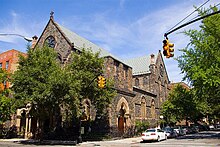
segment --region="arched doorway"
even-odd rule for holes
[[[124,125],[126,122],[124,115],[125,115],[125,111],[122,106],[119,112],[118,121],[118,129],[120,132],[124,132],[124,128],[125,126]]]
[[[116,111],[118,115],[117,116],[118,119],[117,120],[118,131],[121,133],[124,133],[126,131],[126,127],[129,127],[130,125],[130,117],[128,117],[129,115],[129,109],[127,100],[123,97],[119,100],[119,101],[117,105],[117,107]]]
[[[20,123],[20,128],[19,132],[23,133],[22,134],[23,137],[25,135],[26,123],[26,114],[25,110],[21,110],[21,114]]]

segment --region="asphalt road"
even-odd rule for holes
[[[207,132],[202,132],[195,134],[191,134],[184,136],[179,137],[174,139],[170,139],[159,142],[142,142],[141,137],[123,139],[119,140],[107,141],[85,142],[81,143],[82,144],[77,144],[77,146],[86,147],[99,147],[97,146],[106,147],[140,147],[144,146],[151,147],[209,147],[220,146],[220,131],[205,131]],[[31,141],[27,142],[22,142],[21,144],[21,140],[16,140],[11,139],[7,140],[0,140],[0,147],[24,147],[22,146],[29,147],[35,147],[33,146],[40,147],[51,147],[49,146],[63,147],[74,146],[72,145],[64,145],[64,142],[60,141],[60,142],[45,144],[37,144]]]
[[[144,146],[151,147],[209,147],[220,146],[220,131],[205,131],[207,132],[202,132],[195,134],[187,134],[189,135],[179,137],[174,139],[170,139],[159,142],[143,142],[141,139],[141,137],[125,139],[112,141],[91,142],[85,142],[80,145],[80,146],[87,147],[101,146],[106,147],[140,147]]]

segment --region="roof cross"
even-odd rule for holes
[[[50,19],[52,19],[53,21],[54,17],[53,19],[54,12],[52,10],[50,13]]]

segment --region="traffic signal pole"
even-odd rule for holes
[[[198,18],[188,22],[184,24],[179,26],[179,27],[176,28],[171,30],[164,34],[165,40],[163,40],[163,53],[165,57],[166,55],[166,58],[169,58],[174,56],[174,49],[172,47],[175,45],[171,43],[169,43],[168,36],[170,34],[188,25],[200,20],[213,15],[220,13],[220,9],[219,11],[214,12]]]
[[[193,20],[186,23],[182,25],[181,25],[178,27],[164,34],[164,36],[167,40],[169,38],[167,36],[172,33],[188,25],[200,20],[213,15],[220,13],[220,9],[219,11],[214,12],[206,15]]]

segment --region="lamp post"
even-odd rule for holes
[[[82,122],[81,118],[84,111],[81,101],[80,104],[80,111],[81,113],[79,119],[79,130],[78,143],[82,143],[82,132],[81,128],[82,126]]]
[[[17,36],[21,37],[27,41],[30,42],[34,39],[27,37],[26,37],[22,35],[18,34],[10,34],[4,33],[0,33],[0,36]]]
[[[160,119],[162,120],[162,126],[164,129],[164,118],[163,120],[164,116],[162,115],[160,115]]]

